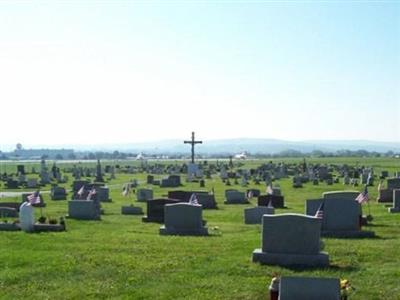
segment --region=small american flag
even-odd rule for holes
[[[123,189],[122,195],[125,197],[127,197],[129,195],[130,189],[130,185],[128,184],[124,186]]]
[[[274,208],[272,204],[272,199],[270,199],[270,201],[268,203],[267,207],[270,208]]]
[[[88,194],[86,201],[87,200],[92,200],[92,196],[96,195],[96,191],[95,188],[92,188]]]
[[[267,194],[272,195],[273,194],[273,190],[271,182],[267,187],[266,192]]]
[[[38,191],[35,192],[27,196],[27,199],[30,204],[39,204],[41,202],[40,197],[40,192]]]
[[[366,185],[363,192],[360,193],[355,200],[359,203],[361,204],[367,202],[368,202],[369,198],[368,193],[367,185]]]
[[[323,219],[324,213],[324,202],[322,202],[320,206],[317,210],[315,216],[317,218]]]
[[[378,192],[379,192],[384,188],[383,185],[383,181],[380,181],[379,185],[378,186]]]
[[[82,185],[82,187],[78,190],[77,195],[80,197],[82,197],[84,193],[84,185]]]
[[[195,193],[193,193],[190,198],[189,200],[189,204],[194,205],[199,205],[197,197]]]

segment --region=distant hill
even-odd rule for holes
[[[201,154],[233,154],[245,151],[255,154],[273,154],[289,150],[299,151],[305,153],[319,150],[326,152],[335,152],[339,150],[348,150],[352,151],[363,150],[384,153],[389,151],[400,152],[400,143],[390,142],[382,142],[362,140],[319,140],[297,141],[290,141],[271,139],[237,138],[236,139],[204,140],[202,144],[196,145],[196,153]],[[120,151],[137,153],[142,152],[147,153],[158,154],[179,153],[186,154],[190,153],[190,145],[184,144],[182,140],[162,140],[153,142],[139,143],[88,145],[57,145],[53,146],[47,145],[30,145],[31,148],[45,147],[51,149],[69,148],[78,151],[112,151],[116,150]]]
[[[201,154],[232,153],[231,154],[246,151],[252,153],[259,153],[272,154],[288,150],[300,151],[306,153],[317,150],[330,152],[328,151],[349,150],[354,151],[359,150],[374,151],[383,153],[389,151],[400,152],[400,143],[368,141],[357,140],[351,141],[289,141],[273,139],[262,139],[238,138],[236,139],[210,140],[204,140],[202,144],[196,145],[196,153]],[[133,144],[95,145],[84,149],[91,150],[104,150],[102,151],[114,150],[136,152],[167,153],[190,153],[190,145],[184,144],[182,140],[164,140],[160,141]]]

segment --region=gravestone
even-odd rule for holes
[[[6,187],[9,189],[17,189],[19,188],[19,184],[18,180],[15,180],[11,178],[8,178],[6,182]]]
[[[201,194],[196,194],[198,201],[198,202],[202,207],[204,209],[218,209],[214,194],[205,194],[199,193]]]
[[[37,178],[28,178],[27,181],[27,188],[37,188],[38,186],[38,182]]]
[[[200,187],[203,188],[205,187],[205,182],[202,178],[199,182]]]
[[[329,192],[324,192],[322,195],[324,199],[338,199],[338,198],[350,200],[355,200],[359,194],[359,192],[357,191],[331,191]]]
[[[142,215],[143,213],[143,211],[141,207],[136,207],[132,205],[128,206],[122,206],[121,209],[121,214],[126,215]]]
[[[259,197],[260,195],[261,194],[259,189],[247,189],[246,194],[248,195],[250,191],[252,193],[253,197]]]
[[[18,217],[18,213],[16,209],[15,208],[7,207],[0,207],[0,218],[16,218]]]
[[[73,192],[74,194],[79,191],[82,186],[85,186],[86,189],[86,187],[89,183],[89,181],[83,180],[75,180],[74,182],[73,180],[72,186]]]
[[[275,186],[273,187],[272,188],[272,195],[277,196],[282,196],[281,188],[276,186]]]
[[[137,197],[137,201],[141,202],[145,202],[150,200],[153,199],[153,191],[152,189],[140,188],[142,189],[138,189],[136,193]]]
[[[187,174],[188,178],[191,177],[196,177],[199,171],[199,166],[197,164],[193,163],[188,163],[187,170]]]
[[[293,177],[293,182],[292,184],[293,188],[302,188],[303,186],[301,178],[296,176],[297,177]]]
[[[283,196],[269,195],[260,195],[258,198],[258,206],[268,206],[268,205],[271,201],[272,206],[275,208],[285,208],[284,202],[284,198]]]
[[[333,198],[329,197],[324,199],[306,200],[306,214],[313,217],[324,201],[322,224],[322,236],[345,238],[374,237],[374,232],[368,231],[361,231],[360,224],[361,205],[353,199],[339,198]]]
[[[147,182],[146,180],[147,184],[153,184],[154,178],[154,176],[152,175],[147,175]]]
[[[101,187],[96,187],[96,196],[98,201],[103,202],[112,202],[112,201],[109,196],[109,188],[107,187],[99,186]]]
[[[103,178],[101,166],[99,158],[97,161],[96,170],[96,174],[95,181],[98,182],[104,182],[104,178]]]
[[[387,179],[387,189],[392,189],[390,190],[396,189],[400,189],[400,178],[391,178]]]
[[[400,178],[388,178],[387,181],[387,188],[385,189],[381,189],[379,192],[378,198],[378,202],[382,203],[383,202],[393,202],[393,190],[396,189],[400,189]]]
[[[51,192],[50,194],[51,200],[66,200],[67,195],[64,187],[54,186],[51,188]]]
[[[164,217],[165,225],[161,226],[159,231],[161,235],[188,235],[201,236],[208,235],[208,231],[207,227],[203,226],[202,211],[201,205],[195,205],[187,203],[177,203],[175,204],[167,204],[163,207],[165,212]]]
[[[18,213],[21,203],[15,202],[0,202],[0,208],[4,208],[2,207],[8,208],[12,208],[16,210]]]
[[[27,174],[25,172],[25,166],[23,165],[17,165],[17,173],[23,174],[23,175]]]
[[[275,211],[273,207],[260,206],[256,206],[258,207],[246,208],[244,210],[244,218],[245,224],[261,224],[262,222],[262,217],[264,214],[273,215]]]
[[[99,202],[96,200],[72,200],[68,201],[68,217],[73,219],[84,220],[100,220],[101,218],[101,211]]]
[[[225,196],[226,200],[223,202],[226,204],[248,204],[249,202],[244,192],[240,192],[236,190],[226,190],[225,192]]]
[[[160,186],[163,187],[177,187],[181,186],[181,180],[179,175],[170,175],[166,178],[163,178],[161,181]]]
[[[44,202],[42,194],[39,194],[40,202],[41,203],[33,204],[31,205],[34,207],[46,207],[46,203]],[[28,202],[28,196],[32,194],[33,193],[22,193],[21,196],[21,201],[24,202]]]
[[[29,203],[25,202],[21,204],[20,209],[20,218],[19,216],[21,230],[25,231],[26,232],[33,232],[34,230],[34,225],[35,221],[34,216],[34,209]]]
[[[282,300],[340,300],[340,283],[339,279],[335,278],[321,278],[301,277],[283,276],[280,278],[279,289],[279,299]]]
[[[327,267],[329,264],[329,255],[320,251],[320,242],[321,224],[322,220],[314,217],[298,214],[280,214],[276,215],[263,215],[262,220],[262,248],[253,250],[253,262],[259,262],[263,264],[286,266],[299,265],[317,267]]]
[[[391,213],[399,213],[400,211],[400,189],[394,189],[393,192],[393,207],[392,207],[387,210]]]
[[[142,218],[143,223],[144,222],[149,222],[164,223],[164,206],[167,204],[173,204],[181,202],[179,200],[160,198],[162,199],[155,199],[148,201],[147,202],[147,215]]]

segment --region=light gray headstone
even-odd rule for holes
[[[329,191],[331,192],[326,192],[322,194],[324,199],[328,199],[332,198],[339,199],[355,200],[359,194],[361,192],[355,191]]]
[[[256,206],[258,207],[248,208],[244,209],[244,216],[245,224],[261,224],[262,222],[262,216],[265,214],[273,215],[275,210],[273,207],[261,206]]]
[[[129,206],[122,206],[121,209],[121,214],[128,215],[142,215],[143,213],[143,209],[141,207]]]
[[[36,188],[38,186],[38,182],[37,178],[28,178],[27,183],[27,187],[30,188]]]
[[[262,249],[256,249],[253,253],[253,261],[265,264],[278,265],[295,265],[318,266],[329,266],[329,258],[327,254],[320,251],[321,219],[309,216],[298,214],[279,214],[277,215],[263,215],[262,222]]]
[[[34,210],[32,206],[27,202],[25,202],[21,204],[20,209],[20,224],[21,230],[25,231],[26,232],[32,232],[34,229],[34,225],[35,221],[34,216]]]
[[[233,190],[229,190],[225,192],[226,199],[225,203],[228,204],[243,204],[248,203],[248,201],[244,192],[241,192]]]
[[[99,201],[104,202],[111,202],[111,200],[109,196],[109,188],[107,187],[98,187],[97,189],[96,187],[97,198]]]
[[[177,203],[175,204],[166,204],[164,207],[164,220],[165,226],[160,227],[160,234],[183,235],[207,235],[208,231],[207,228],[203,226],[202,213],[202,205],[192,205],[188,203]]]
[[[338,278],[320,278],[300,277],[296,277],[284,276],[280,278],[279,297],[280,300],[340,300],[340,282]]]
[[[138,189],[137,192],[137,200],[141,202],[145,202],[149,200],[153,199],[153,191],[152,189],[148,189],[142,188],[144,189]]]
[[[95,201],[89,200],[70,200],[72,201],[68,201],[68,207],[69,217],[74,219],[87,220],[99,220],[101,219],[100,212],[100,208],[99,204]]]
[[[370,231],[361,231],[360,224],[361,206],[357,201],[353,200],[340,198],[341,199],[329,198],[328,199],[306,200],[306,215],[315,216],[317,210],[323,201],[324,203],[322,225],[322,236],[347,237],[370,237],[374,236],[374,233]]]
[[[392,213],[400,213],[400,189],[394,189],[393,192],[393,207],[391,208],[389,208],[389,212]]]

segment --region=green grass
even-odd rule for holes
[[[219,210],[204,210],[203,215],[208,222],[210,237],[171,237],[158,235],[159,224],[141,222],[141,216],[125,216],[120,214],[120,206],[133,202],[121,196],[121,184],[135,178],[143,182],[146,174],[117,174],[117,179],[110,182],[112,203],[102,203],[105,213],[101,221],[87,221],[67,220],[67,232],[31,234],[20,232],[0,232],[0,299],[80,299],[84,298],[105,299],[267,299],[267,287],[274,272],[284,275],[333,277],[348,278],[356,289],[350,299],[400,299],[400,214],[389,214],[383,204],[371,201],[371,212],[374,217],[373,224],[365,229],[375,231],[377,237],[373,239],[342,239],[324,238],[325,249],[330,255],[331,267],[322,269],[283,268],[275,266],[263,266],[251,262],[252,251],[261,246],[260,225],[245,225],[243,221],[243,209],[256,204],[255,198],[250,205],[223,205],[223,192],[226,188],[217,176],[210,180],[206,180],[206,189],[215,188]],[[304,213],[304,203],[306,199],[319,197],[323,191],[352,189],[341,184],[312,186],[310,182],[301,189],[292,189],[290,179],[283,179],[280,183],[288,209],[277,209],[275,213]],[[399,160],[382,158],[372,159],[354,158],[330,159],[318,159],[320,163],[342,163],[375,166],[376,175],[382,168],[392,172],[400,169]],[[44,210],[44,215],[59,216],[67,214],[67,201],[52,201],[45,195],[47,206]],[[156,197],[167,194],[168,189],[154,188]],[[199,189],[198,183],[184,184],[185,189]],[[246,166],[255,166],[265,161],[248,161]],[[371,198],[375,199],[377,195],[376,187],[370,189]],[[257,186],[253,184],[249,187],[261,188],[264,193],[264,185]],[[299,162],[303,160],[286,159],[284,161]],[[134,202],[141,207],[146,208],[143,203]],[[232,186],[243,191],[241,186]],[[10,169],[16,165],[8,164]]]

